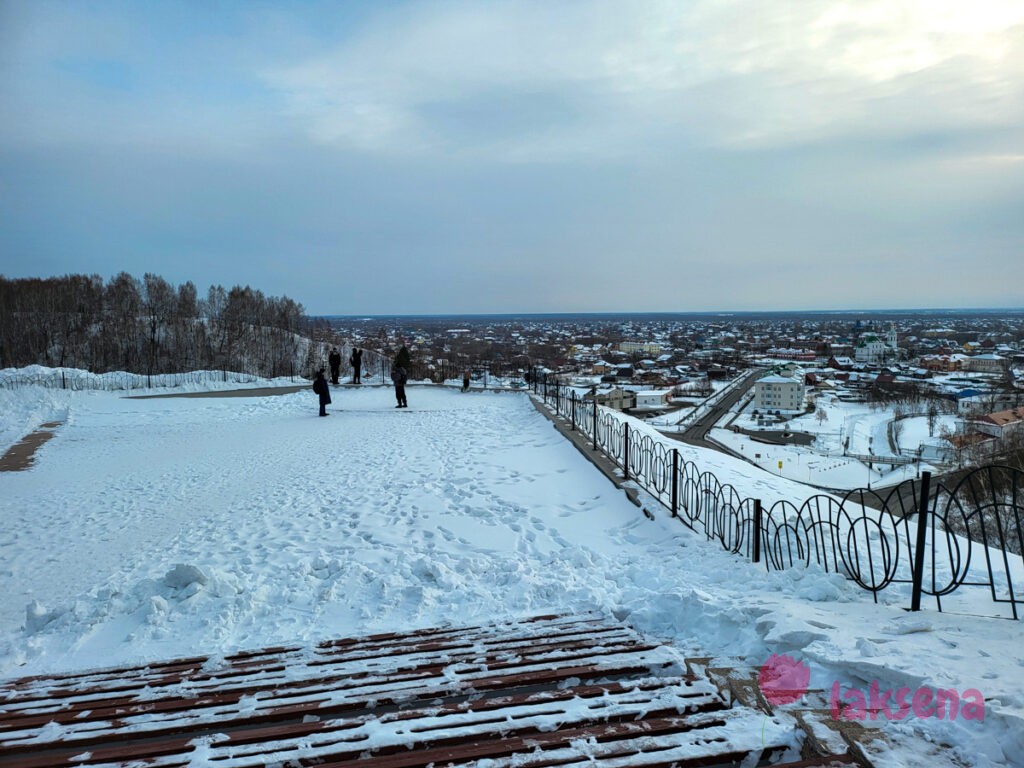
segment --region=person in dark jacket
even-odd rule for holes
[[[320,411],[318,415],[322,417],[330,415],[326,411],[326,405],[332,403],[328,384],[324,374],[325,374],[324,368],[320,368],[317,373],[313,383],[313,390],[319,397]]]
[[[395,361],[395,365],[403,368],[407,373],[409,369],[411,358],[409,351],[405,345],[403,344],[396,354]]]
[[[391,377],[395,387],[395,393],[397,401],[396,408],[408,407],[405,391],[405,387],[408,377],[406,369],[397,364],[392,368]]]
[[[355,348],[352,353],[349,361],[353,369],[353,384],[361,384],[361,364],[363,352],[359,348]]]
[[[466,369],[463,373],[462,382],[463,380],[462,389],[463,392],[468,391],[470,386],[470,372]]]
[[[341,360],[340,353],[335,346],[330,353],[328,357],[331,374],[331,383],[335,385],[339,385],[339,379]]]

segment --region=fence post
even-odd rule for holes
[[[575,391],[571,391],[570,396],[571,422],[571,431],[575,431],[576,427],[575,416],[575,404],[576,402]]]
[[[761,558],[761,542],[762,520],[762,504],[760,499],[755,499],[754,504],[753,533],[752,562],[759,563]]]
[[[593,450],[597,450],[598,446],[597,439],[597,407],[596,390],[593,395],[592,405],[593,403],[592,412],[592,426]]]
[[[921,600],[923,581],[925,546],[931,473],[925,470],[921,475],[920,497],[918,501],[918,514],[912,588],[912,596],[911,611],[919,611],[921,606]]]
[[[624,480],[629,481],[629,424],[624,422],[624,451],[623,460]]]
[[[677,448],[672,448],[672,455],[671,512],[673,517],[678,517],[678,462],[679,456]]]

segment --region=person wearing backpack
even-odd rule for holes
[[[317,373],[313,383],[313,390],[319,397],[319,401],[320,409],[319,416],[323,417],[329,415],[326,411],[326,405],[332,403],[328,384],[325,375],[325,370],[322,366]]]

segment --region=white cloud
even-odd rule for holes
[[[779,146],[844,136],[880,137],[1019,124],[1024,120],[1024,5],[1015,0],[984,0],[967,5],[951,0],[880,0],[788,2],[702,0],[696,3],[436,3],[381,14],[343,43],[289,66],[265,71],[267,81],[284,95],[291,114],[303,120],[316,140],[376,152],[501,152],[507,157],[630,153],[647,142],[681,134],[700,143],[731,146]],[[469,142],[458,142],[433,120],[428,105],[448,105],[471,124],[475,115],[458,109],[460,101],[488,96],[514,114],[524,92],[569,102],[578,119],[561,121],[519,119],[516,132],[478,130]]]

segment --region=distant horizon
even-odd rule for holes
[[[163,273],[155,273],[177,288],[189,281],[196,286],[200,300],[204,296],[203,289],[218,285],[229,289],[237,286],[260,291],[266,295],[290,299],[303,306],[305,316],[310,318],[339,319],[494,317],[665,316],[789,315],[908,314],[914,313],[931,314],[997,313],[1001,312],[1016,313],[1024,312],[1024,306],[972,306],[894,307],[866,308],[848,307],[835,309],[821,308],[787,309],[733,309],[673,310],[534,310],[486,312],[482,311],[452,311],[321,313],[307,310],[303,297],[261,284],[231,280],[210,283],[204,286],[204,282],[189,278],[179,279],[167,278]],[[99,276],[107,285],[118,273],[105,277],[93,269],[46,274],[12,274],[0,270],[0,278],[8,280],[49,280],[72,276]],[[141,281],[143,275],[125,269],[134,278]]]
[[[1024,313],[1024,307],[940,307],[894,308],[866,309],[850,308],[846,309],[742,310],[631,311],[617,310],[606,311],[510,312],[444,312],[400,313],[306,314],[310,318],[331,319],[369,320],[395,318],[437,318],[520,317],[589,317],[630,316],[726,316],[749,315],[788,315],[801,314],[824,315],[924,314],[1015,313]]]

